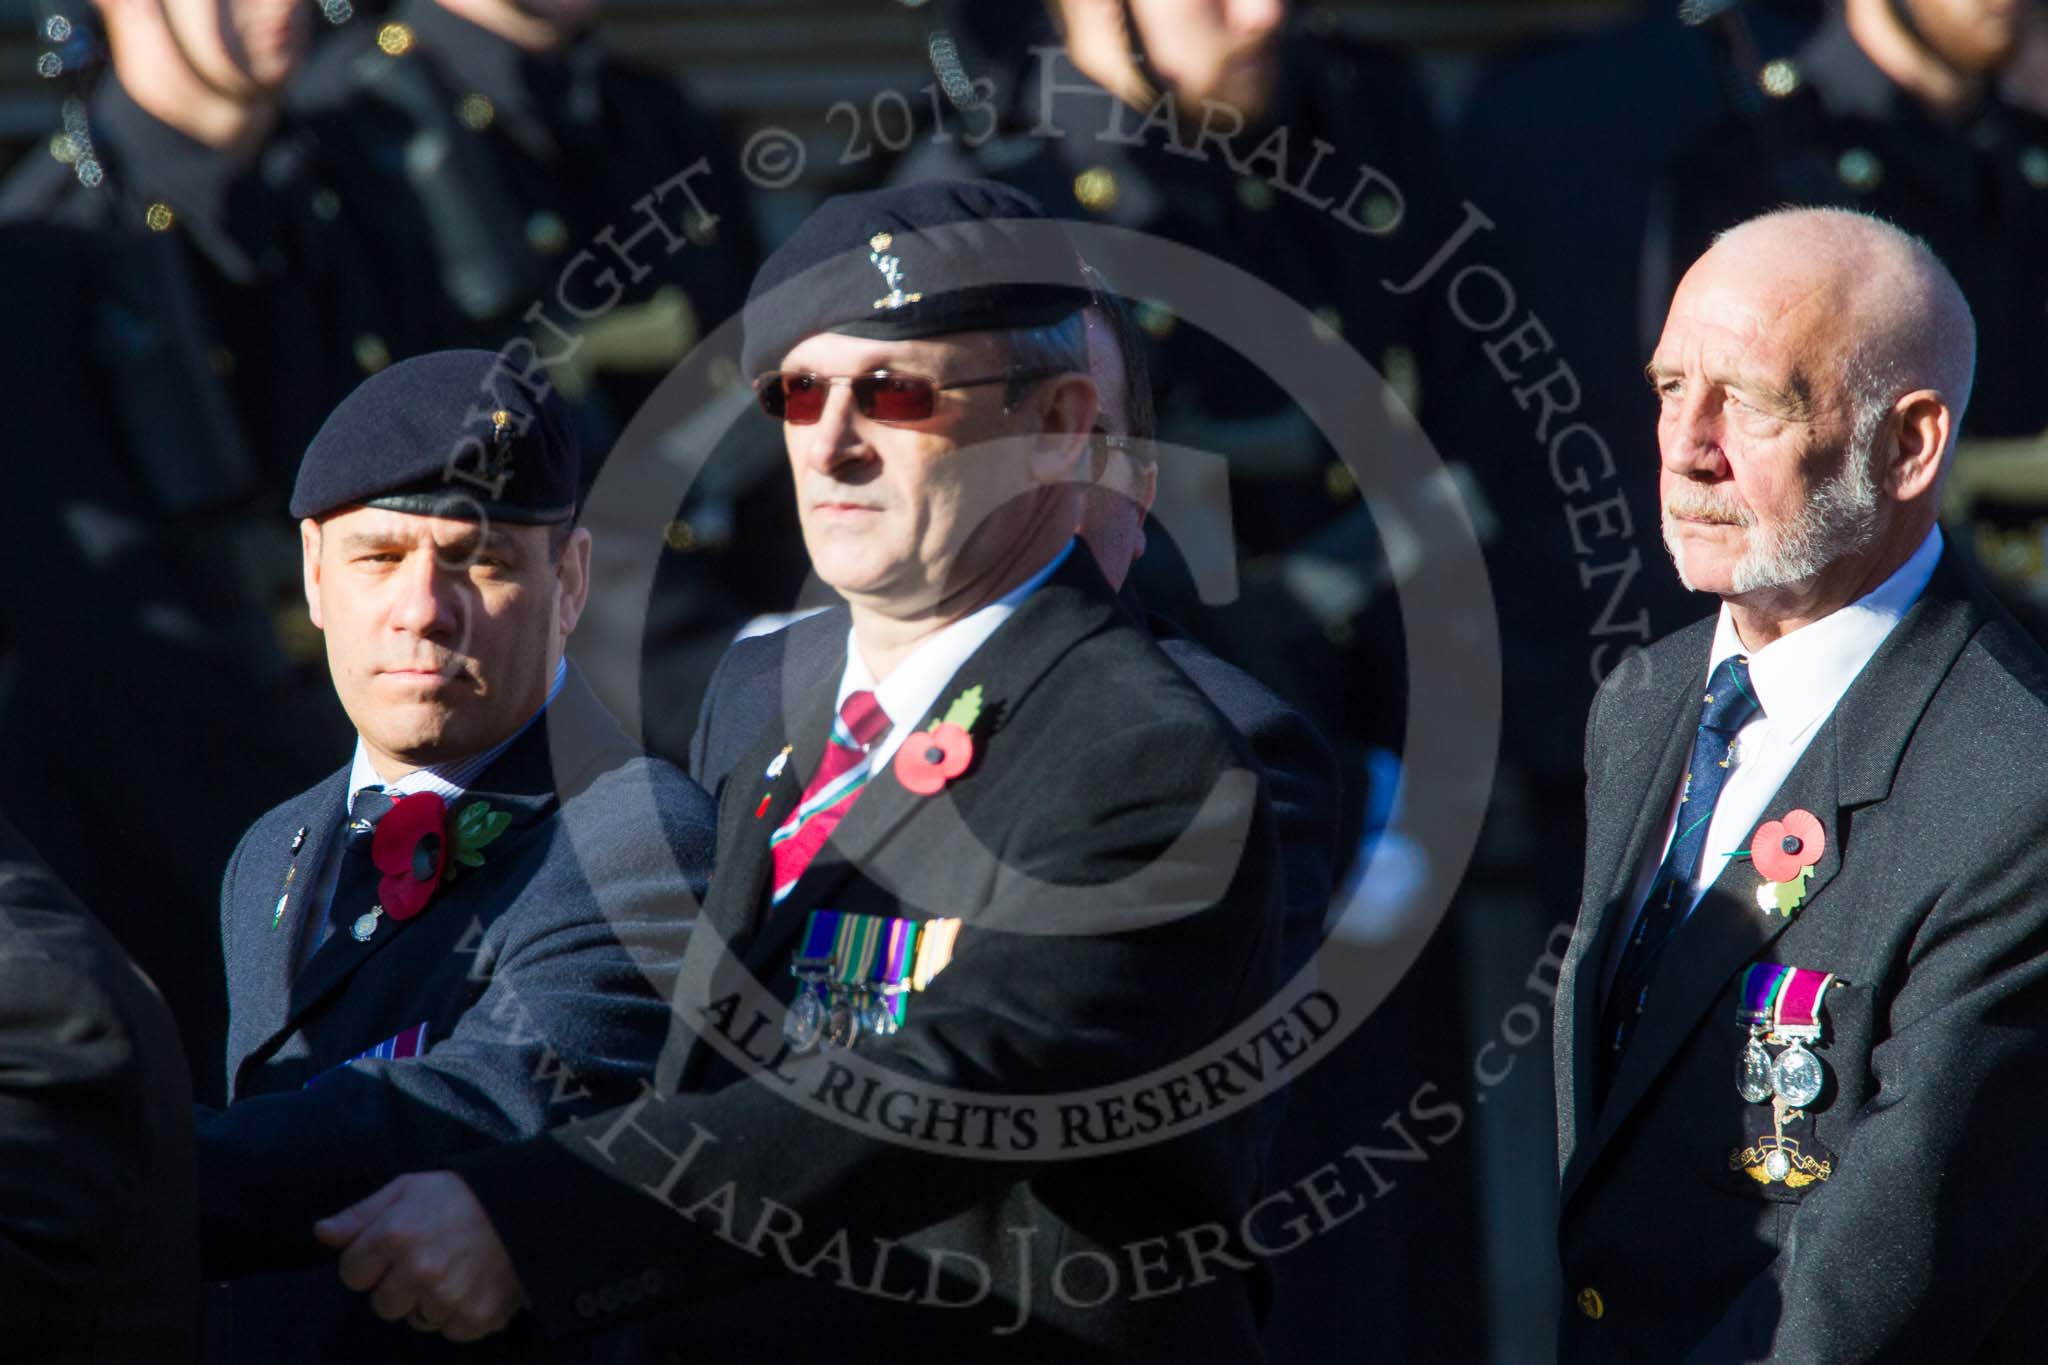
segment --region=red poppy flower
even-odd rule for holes
[[[1787,882],[1798,876],[1801,870],[1816,865],[1825,849],[1824,829],[1818,817],[1803,809],[1794,809],[1782,819],[1766,822],[1757,829],[1751,847],[1753,862],[1760,875],[1773,882]]]
[[[958,724],[942,723],[929,731],[912,734],[897,751],[893,764],[895,776],[906,789],[918,795],[929,796],[943,789],[948,781],[964,772],[972,761],[973,747],[969,732]]]
[[[438,887],[447,864],[449,845],[446,829],[446,804],[437,793],[422,791],[399,798],[378,822],[372,840],[372,861],[384,875],[379,882],[379,902],[392,920],[404,921],[421,912]]]

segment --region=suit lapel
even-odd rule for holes
[[[288,1017],[298,944],[305,933],[316,932],[306,918],[325,914],[316,897],[327,860],[333,856],[345,820],[348,771],[345,767],[308,794],[301,803],[303,815],[290,820],[302,819],[307,832],[305,843],[281,865],[267,856],[246,887],[238,887],[238,903],[228,910],[237,917],[234,960],[225,965],[238,987],[235,994],[233,1039],[227,1074],[233,1079],[245,1059],[280,1033]]]
[[[349,928],[355,916],[344,911],[332,932],[291,985],[289,1011],[282,1031],[287,1033],[343,986],[363,966],[429,918],[450,916],[447,902],[463,895],[471,885],[489,878],[489,864],[516,856],[517,848],[554,806],[553,795],[479,788],[466,793],[449,807],[449,820],[466,807],[480,801],[512,815],[512,825],[485,850],[486,867],[465,869],[453,886],[444,883],[418,915],[404,921],[382,914],[369,940],[358,941]]]
[[[1801,808],[1819,817],[1825,830],[1825,848],[1806,885],[1804,902],[1793,917],[1828,913],[1835,908],[1822,894],[1843,867],[1850,839],[1843,813],[1884,800],[1914,729],[1963,648],[1986,617],[1952,551],[1945,552],[1928,587],[1857,677],[1766,807],[1758,826]],[[1568,1202],[1597,1158],[1739,971],[1762,954],[1794,918],[1762,910],[1756,898],[1764,880],[1748,858],[1731,858],[1667,947],[1640,1032],[1632,1043],[1589,1139],[1578,1143],[1563,1174],[1562,1199]],[[1574,1047],[1574,1093],[1580,1133],[1588,1132],[1593,1037],[1589,1020],[1584,1046]],[[1576,990],[1574,1021],[1586,1020],[1586,998],[1597,994],[1598,958],[1590,947],[1583,962],[1595,975]]]
[[[983,714],[973,733],[977,752],[973,766],[942,793],[926,799],[907,791],[888,768],[876,773],[783,902],[769,909],[768,836],[793,808],[823,748],[845,659],[787,707],[795,722],[787,740],[772,726],[729,779],[712,898],[721,932],[757,978],[771,987],[784,969],[811,911],[831,904],[857,875],[915,834],[915,818],[927,803],[970,792],[993,746],[1000,745],[1002,723],[1034,685],[1079,639],[1117,620],[1118,607],[1089,555],[1078,551],[961,665],[933,709],[942,710],[955,694],[976,683],[984,687]],[[778,782],[764,782],[762,769],[785,742],[792,745],[792,762]],[[751,816],[765,794],[771,799],[767,814],[757,822]],[[921,729],[931,715],[891,719]],[[786,693],[799,680],[784,679]]]
[[[1566,1172],[1563,1191],[1568,1199],[1587,1169],[1703,1019],[1735,974],[1756,958],[1789,926],[1792,917],[1761,910],[1756,895],[1765,882],[1748,857],[1732,857],[1668,943],[1651,990],[1649,1008],[1612,1084],[1608,1100]],[[1766,807],[1759,825],[1801,808],[1820,817],[1825,831],[1824,850],[1806,885],[1806,900],[1794,915],[1812,914],[1821,893],[1841,868],[1843,855],[1834,720],[1828,721]]]
[[[1628,912],[1635,881],[1653,838],[1661,838],[1690,749],[1698,711],[1698,678],[1689,671],[1681,684],[1638,712],[1638,723],[1619,738],[1618,759],[1603,766],[1619,780],[1620,790],[1602,794],[1601,808],[1593,818],[1627,830],[1618,855],[1603,869],[1588,868],[1588,882],[1596,894],[1584,898],[1585,921],[1576,937],[1568,1015],[1573,1083],[1564,1146],[1568,1154],[1593,1121],[1590,1079],[1594,1073],[1602,982],[1614,924]]]

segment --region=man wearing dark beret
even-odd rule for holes
[[[451,351],[411,358],[368,380],[336,409],[307,450],[294,491],[311,619],[323,633],[334,687],[359,737],[350,763],[263,817],[242,838],[223,879],[220,924],[231,999],[225,1110],[198,1115],[203,1271],[222,1288],[207,1336],[210,1360],[436,1360],[451,1350],[422,1314],[407,1327],[383,1321],[339,1284],[314,1222],[399,1175],[629,1099],[652,1073],[669,1021],[663,1002],[708,873],[714,818],[709,798],[671,766],[639,754],[562,656],[588,594],[590,533],[577,527],[577,450],[553,392],[531,390],[491,351]],[[507,1334],[483,1358],[540,1359],[528,1333]]]
[[[1174,1085],[1276,989],[1280,879],[1270,811],[1255,761],[1226,722],[1118,604],[1091,554],[1076,547],[1097,405],[1079,310],[1088,299],[1070,243],[1026,196],[991,185],[950,181],[828,200],[764,267],[746,309],[746,354],[764,410],[781,420],[811,565],[849,604],[850,629],[825,669],[783,676],[783,705],[723,785],[717,878],[685,960],[675,1008],[688,1026],[651,1092],[626,1108],[474,1155],[343,1213],[324,1230],[350,1240],[341,1275],[393,1306],[421,1304],[460,1339],[500,1327],[523,1297],[542,1331],[563,1336],[654,1312],[677,1356],[760,1361],[1255,1360],[1269,1281],[1244,1232],[1258,1194],[1257,1086],[1209,1097]]]

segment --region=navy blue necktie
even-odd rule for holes
[[[343,839],[338,855],[342,859],[333,894],[324,915],[306,941],[300,964],[301,968],[337,929],[348,925],[371,907],[380,875],[370,855],[376,825],[395,802],[380,786],[366,786],[355,793],[343,831]]]
[[[1638,1026],[1665,947],[1691,908],[1693,892],[1714,811],[1730,774],[1733,745],[1738,732],[1763,711],[1749,680],[1747,657],[1731,655],[1710,676],[1682,792],[1672,839],[1616,968],[1602,1014],[1602,1032],[1607,1044],[1605,1076],[1610,1080]]]

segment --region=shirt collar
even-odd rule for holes
[[[359,735],[352,762],[348,791],[348,805],[351,813],[356,795],[366,788],[379,788],[394,799],[423,791],[432,791],[451,803],[464,795],[474,781],[540,717],[559,694],[566,681],[566,659],[558,660],[547,696],[531,718],[509,737],[482,753],[420,768],[393,783],[386,784],[370,760],[365,746]]]
[[[1041,569],[997,600],[948,625],[923,641],[882,683],[877,683],[859,651],[857,639],[849,629],[846,664],[835,705],[843,706],[847,697],[858,690],[872,690],[891,724],[890,734],[876,746],[878,750],[898,733],[907,733],[935,708],[942,693],[962,665],[1067,559],[1076,544],[1072,539]]]
[[[1943,538],[1938,525],[1931,530],[1913,555],[1883,583],[1860,599],[1755,651],[1745,650],[1736,632],[1728,606],[1722,606],[1708,665],[1708,676],[1725,658],[1742,653],[1748,657],[1750,682],[1774,734],[1796,736],[1825,718],[1930,581],[1942,550]]]

